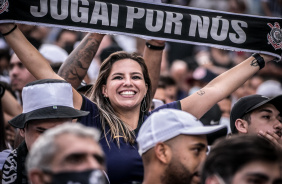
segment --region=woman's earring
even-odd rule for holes
[[[146,112],[147,107],[146,104],[146,99],[145,101],[146,96],[146,94],[142,101],[141,108],[141,110],[143,113]]]
[[[107,98],[105,94],[104,97],[104,98],[106,101],[107,102],[110,104],[109,101],[108,96]]]

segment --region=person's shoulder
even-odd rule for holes
[[[163,104],[165,105],[159,106],[159,107],[152,111],[153,112],[151,113],[156,112],[162,109],[169,108],[177,109],[181,110],[181,106],[180,101],[175,101],[167,104]]]
[[[10,149],[6,149],[0,152],[0,157],[7,155],[7,157],[10,153],[11,154],[12,151],[14,151]]]
[[[159,106],[159,107],[153,110],[146,115],[145,114],[144,120],[144,122],[146,118],[147,118],[152,114],[159,111],[159,110],[169,108],[173,109],[177,109],[181,110],[181,105],[180,101],[175,101],[173,102]]]
[[[91,100],[87,97],[83,95],[81,95],[83,99],[82,106],[81,105],[81,110],[85,110],[86,111],[90,109],[95,108],[96,110],[97,106],[92,100]]]
[[[86,116],[78,118],[77,122],[78,122],[86,126],[95,127],[99,129],[101,128],[100,117],[99,112],[100,114],[100,112],[97,105],[92,101],[88,98],[86,96],[82,95],[83,99],[82,106],[81,105],[81,110],[85,111],[89,111],[90,113]]]
[[[2,171],[2,168],[4,164],[4,163],[9,155],[10,155],[12,150],[8,149],[1,151],[0,154],[0,168]]]

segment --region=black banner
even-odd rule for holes
[[[86,0],[0,0],[0,23],[9,22],[56,27],[76,30],[80,31],[95,32],[110,34],[121,34],[141,37],[147,39],[156,39],[176,42],[210,46],[224,49],[240,51],[255,52],[272,55],[281,59],[282,51],[282,18],[277,18],[265,17],[237,14],[172,5],[164,4],[151,4],[128,1],[105,0],[101,1]]]

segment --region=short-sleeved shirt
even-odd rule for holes
[[[105,153],[107,161],[107,172],[109,179],[112,184],[126,183],[130,183],[130,184],[134,181],[139,182],[143,182],[143,172],[144,174],[143,168],[142,159],[138,152],[138,148],[136,140],[133,145],[125,142],[123,138],[120,138],[120,147],[118,147],[116,140],[111,139],[110,134],[107,134],[107,140],[109,141],[109,145],[107,144],[101,124],[100,119],[99,111],[96,105],[91,101],[85,97],[83,97],[83,102],[81,110],[88,111],[90,112],[88,116],[83,117],[78,120],[80,123],[86,126],[94,127],[98,129],[102,132],[102,137],[99,141]],[[181,109],[180,102],[176,101],[169,104],[163,105],[144,116],[144,121],[153,113],[161,109],[168,108]],[[138,124],[138,127],[135,132],[138,134],[138,131],[143,122]],[[110,129],[107,126],[106,131]]]

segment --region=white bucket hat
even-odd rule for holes
[[[73,104],[73,97],[72,88],[70,84],[63,80],[51,79],[42,79],[44,80],[39,80],[32,82],[28,84],[24,87],[22,92],[23,108],[23,112],[8,122],[12,125],[17,128],[24,128],[26,123],[31,120],[53,119],[56,118],[76,118],[88,115],[90,112],[74,109]]]

